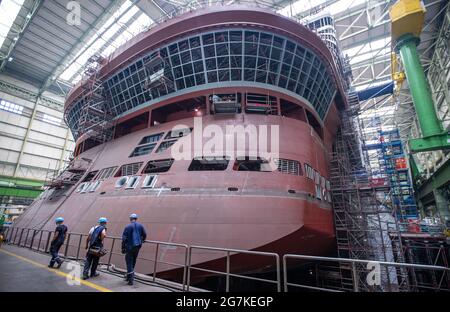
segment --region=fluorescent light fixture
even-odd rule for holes
[[[62,121],[62,120],[56,117],[46,114],[44,114],[42,120],[45,122],[56,125],[61,125]]]
[[[10,62],[14,61],[13,60],[13,57],[9,57],[8,60]]]
[[[18,105],[2,99],[0,102],[0,109],[3,110],[18,114],[22,114],[24,107],[20,105]]]
[[[0,24],[0,49],[3,44],[16,18],[25,0],[2,0],[0,3],[0,17],[1,15]]]

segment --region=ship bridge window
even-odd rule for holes
[[[156,145],[156,143],[152,143],[154,144],[149,144],[136,147],[132,153],[129,157],[133,157],[140,156],[148,154],[150,154],[155,147]]]
[[[193,159],[188,169],[188,171],[223,171],[227,169],[229,161],[229,159],[222,157],[216,158],[218,157],[202,157],[204,158],[199,158]]]
[[[135,162],[137,163],[133,163],[122,165],[116,174],[115,177],[128,176],[134,175],[138,172],[141,167],[143,163],[144,162]]]
[[[270,172],[274,170],[275,169],[271,167],[271,165],[267,160],[259,158],[260,157],[255,158],[251,158],[247,156],[246,155],[245,159],[237,159],[234,164],[233,166],[233,170],[238,171],[253,171],[266,172]]]
[[[101,170],[100,171],[96,179],[97,180],[104,180],[111,177],[114,173],[117,168],[117,166],[115,166],[113,167],[105,168]]]
[[[161,143],[156,151],[156,153],[160,153],[166,150],[172,146],[177,140],[171,140],[169,141],[165,141]]]
[[[149,161],[143,171],[143,173],[155,173],[168,172],[171,167],[174,161],[174,159],[164,159],[160,160],[155,160]]]
[[[92,180],[93,180],[93,179],[97,173],[99,171],[95,170],[97,171],[92,171],[87,174],[83,181],[84,182],[88,182]]]
[[[151,136],[146,136],[143,138],[141,140],[138,145],[148,144],[151,143],[155,143],[160,140],[163,136],[164,133],[157,133],[159,134],[149,135]]]
[[[274,162],[277,167],[279,172],[287,174],[298,175],[303,175],[303,174],[300,162],[296,161],[297,160],[279,159],[274,159]]]

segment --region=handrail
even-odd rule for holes
[[[280,259],[277,253],[243,250],[238,249],[224,248],[201,246],[189,246],[189,254],[187,266],[187,291],[189,291],[191,279],[191,270],[195,270],[200,271],[218,274],[221,275],[225,275],[226,283],[225,287],[227,292],[231,291],[230,290],[230,277],[236,277],[244,279],[253,280],[268,283],[272,283],[277,285],[277,291],[280,293],[281,289]],[[230,272],[231,262],[231,253],[238,254],[244,254],[260,256],[273,257],[275,258],[275,262],[277,278],[276,280],[265,279],[261,278],[252,277],[245,275],[232,273]],[[226,272],[206,269],[194,266],[191,265],[192,259],[192,251],[196,249],[215,251],[221,251],[226,253]]]
[[[137,259],[153,262],[152,279],[156,283],[158,265],[163,264],[183,270],[181,285],[183,291],[190,291],[192,270],[194,270],[225,276],[226,286],[226,292],[230,292],[230,277],[233,277],[277,285],[277,291],[290,291],[288,286],[319,291],[340,291],[332,288],[319,287],[291,282],[289,281],[288,260],[296,259],[305,261],[335,263],[342,269],[344,267],[351,272],[353,291],[360,291],[360,282],[358,278],[357,265],[376,263],[386,269],[392,267],[401,270],[399,274],[406,274],[401,278],[415,277],[419,273],[432,273],[437,282],[437,287],[415,284],[415,288],[427,290],[450,290],[450,268],[442,266],[369,260],[289,254],[284,254],[280,265],[280,257],[277,253],[193,245],[152,240],[145,240],[142,249],[152,244],[155,248],[153,259],[141,257]],[[6,243],[48,253],[53,231],[49,230],[14,227],[8,227],[5,232]],[[240,254],[275,258],[273,262],[275,266],[276,279],[261,278],[231,272],[231,258]],[[226,271],[203,268],[199,265],[192,265],[193,257],[196,250],[215,251],[225,253],[226,265]],[[80,233],[69,232],[63,246],[63,256],[79,261],[83,238],[89,235]],[[161,246],[168,246],[183,248],[183,261],[176,263],[161,260]],[[106,248],[111,247],[106,265],[108,270],[110,269],[113,255],[123,256],[117,250],[117,242],[122,241],[122,237],[107,236],[105,243]],[[436,280],[435,271],[443,272],[440,280]],[[390,283],[390,274],[387,270],[387,278]],[[407,272],[406,269],[413,269],[418,271]],[[445,276],[448,283],[443,285]],[[283,275],[281,279],[281,271]]]
[[[343,264],[350,264],[351,268],[353,283],[353,291],[358,292],[359,290],[359,282],[357,278],[356,264],[370,264],[375,263],[381,266],[388,267],[402,268],[421,269],[432,271],[443,271],[443,274],[438,286],[439,290],[446,273],[449,279],[450,268],[441,266],[404,263],[391,262],[371,260],[366,260],[343,258],[327,257],[303,255],[285,254],[283,257],[283,288],[286,293],[288,290],[288,286],[290,286],[308,289],[326,291],[337,291],[329,288],[317,287],[295,283],[291,283],[288,281],[287,260],[289,259],[308,260],[330,262],[336,262],[339,266]]]

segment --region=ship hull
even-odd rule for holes
[[[300,175],[285,174],[278,172],[233,171],[231,163],[226,171],[188,171],[190,160],[174,161],[170,171],[159,174],[156,185],[152,188],[119,189],[114,186],[120,177],[111,177],[103,181],[95,192],[77,193],[79,183],[62,190],[50,189],[28,209],[17,221],[15,226],[36,229],[53,230],[55,216],[63,216],[70,232],[87,233],[101,215],[108,218],[108,237],[120,237],[131,213],[138,213],[140,222],[148,229],[148,239],[163,242],[212,247],[273,252],[282,255],[288,253],[323,255],[332,251],[334,244],[333,217],[329,198],[317,198],[317,183],[304,172]],[[290,140],[280,140],[279,157],[298,160],[302,165],[309,164],[323,177],[328,173],[327,160],[328,148],[309,125],[303,122],[278,116],[268,116],[248,115],[243,122],[238,115],[234,120],[226,119],[221,120],[210,116],[203,117],[203,127],[213,123],[225,129],[226,125],[252,124],[256,126],[275,125],[279,127],[280,137]],[[181,123],[189,127],[195,127],[191,118],[135,132],[87,151],[79,156],[93,160],[89,170],[97,170],[129,162],[129,154],[142,137],[151,133],[168,131],[176,124]],[[184,265],[186,253],[183,247],[159,246],[157,272],[170,272],[179,267],[167,263]],[[271,258],[241,256],[232,258],[233,272],[261,272],[274,267],[275,260]],[[191,264],[224,270],[223,261],[225,253],[193,249]],[[138,261],[137,271],[150,274],[154,271],[155,245],[147,244],[141,250],[140,257],[147,260]],[[116,240],[110,262],[124,268],[124,258],[120,253],[120,243]],[[68,248],[68,257],[77,255],[78,239],[74,234]],[[167,151],[149,158],[169,158],[171,154]],[[148,156],[136,157],[134,161],[148,161]],[[106,248],[112,249],[112,238],[107,238]]]
[[[331,207],[319,203],[305,194],[276,194],[258,195],[232,194],[221,192],[200,195],[186,194],[167,190],[160,194],[145,195],[129,197],[125,196],[106,196],[95,200],[87,211],[82,214],[81,221],[78,226],[69,228],[71,232],[86,233],[92,222],[99,215],[107,215],[111,220],[120,219],[125,220],[130,210],[140,214],[140,221],[147,229],[150,240],[198,246],[272,252],[281,255],[288,253],[314,255],[323,255],[330,252],[334,245],[334,234]],[[160,245],[157,258],[158,262],[156,272],[170,272],[161,276],[172,278],[180,273],[179,269],[185,262],[186,248]],[[275,257],[265,257],[242,254],[231,258],[231,270],[236,273],[257,273],[275,269]],[[192,252],[191,265],[205,269],[225,271],[225,252],[199,249],[193,248]],[[124,257],[120,253],[120,239],[115,240],[114,246],[112,236],[119,236],[126,222],[119,222],[108,225],[108,237],[105,242],[105,248],[114,251],[110,261],[118,267],[125,267]],[[137,271],[147,274],[153,274],[156,251],[156,244],[145,244],[140,251],[140,260],[137,265]],[[78,253],[79,236],[72,235],[66,255],[72,257],[84,253],[83,246]],[[197,272],[193,271],[193,276],[207,276],[211,274]],[[84,246],[84,238],[80,245]],[[63,245],[62,252],[67,248]]]

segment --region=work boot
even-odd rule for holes
[[[57,265],[56,268],[59,269],[63,263],[64,261],[65,260],[60,260]]]
[[[90,277],[96,277],[100,275],[98,272],[96,272],[92,274],[91,273]]]
[[[128,283],[127,284],[131,286],[133,285],[133,281],[132,280],[128,280]]]
[[[48,267],[48,268],[52,268],[53,270],[53,267],[54,269],[53,264],[49,264]]]
[[[89,279],[89,276],[88,275],[84,275],[83,274],[82,279],[85,280]]]

